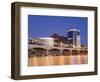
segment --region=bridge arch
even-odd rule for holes
[[[84,54],[84,55],[88,53],[88,51],[86,50],[80,50],[79,54]]]
[[[47,50],[43,48],[37,47],[29,49],[31,50],[33,56],[38,56],[36,57],[45,56],[47,55]]]
[[[47,52],[49,52],[49,55],[55,56],[59,56],[60,54],[60,50],[55,48],[51,49]]]
[[[77,55],[78,54],[78,50],[72,50],[72,55]]]
[[[71,53],[69,49],[63,49],[62,51],[62,55],[67,56],[65,55],[70,55],[70,53]]]

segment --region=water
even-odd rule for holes
[[[57,65],[67,65],[80,64],[87,64],[88,62],[88,55],[86,54],[77,54],[79,55],[74,55],[64,56],[60,55],[62,56],[54,56],[48,55],[50,56],[36,57],[29,57],[28,60],[28,66],[44,66]]]

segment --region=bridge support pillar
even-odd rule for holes
[[[62,55],[62,50],[60,50],[60,55]]]
[[[49,50],[47,49],[46,55],[49,55]]]
[[[70,50],[70,55],[72,55],[72,50]]]

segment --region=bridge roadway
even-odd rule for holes
[[[40,45],[28,44],[28,49],[37,48],[42,48],[48,50],[53,49],[57,49],[62,51],[63,50],[68,50],[73,51],[71,50],[83,51],[87,51],[87,49],[85,48],[73,48],[61,47],[57,47],[44,45]]]

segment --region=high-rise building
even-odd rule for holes
[[[71,29],[67,31],[68,44],[72,47],[75,48],[80,48],[81,47],[81,43],[80,30],[75,29]]]

